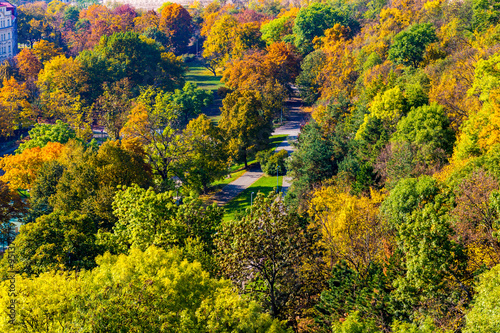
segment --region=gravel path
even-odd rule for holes
[[[273,133],[273,135],[287,134],[289,136],[277,148],[277,150],[286,150],[290,153],[292,153],[294,148],[288,142],[296,140],[302,126],[306,123],[308,115],[300,111],[301,104],[301,100],[295,97],[286,102],[286,106],[288,110],[287,121],[283,126],[277,128]],[[260,166],[254,166],[240,177],[231,183],[227,185],[219,192],[212,197],[212,200],[220,206],[224,205],[235,197],[244,190],[249,187],[263,175]],[[288,177],[284,177],[282,188],[283,192],[286,192],[290,185],[291,181]]]

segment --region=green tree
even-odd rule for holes
[[[272,192],[267,198],[261,193],[257,194],[252,207],[248,209],[244,217],[239,220],[225,222],[221,224],[216,241],[221,272],[239,285],[242,292],[253,293],[264,305],[269,310],[273,317],[284,319],[291,315],[288,311],[296,301],[302,286],[299,273],[302,260],[308,248],[308,244],[305,234],[296,215],[289,214],[281,196]]]
[[[95,244],[95,234],[97,231],[93,222],[90,218],[75,211],[70,212],[55,211],[49,214],[41,216],[35,221],[22,226],[19,234],[15,239],[14,244],[16,251],[16,255],[18,259],[15,264],[15,268],[19,273],[38,274],[55,269],[88,269],[95,266],[94,258],[98,255],[102,253]]]
[[[406,117],[404,117],[398,122],[396,131],[390,139],[395,142],[409,142],[421,147],[421,158],[428,162],[435,161],[440,150],[448,155],[451,155],[455,138],[454,133],[450,127],[449,119],[446,116],[442,107],[436,104],[432,104],[419,107],[411,110]]]
[[[350,21],[345,13],[329,4],[315,2],[301,8],[296,17],[294,22],[293,31],[295,38],[294,42],[295,46],[305,54],[310,53],[313,49],[312,42],[314,38],[323,36],[325,30],[333,27],[337,23],[347,26],[352,25],[353,31],[357,23]]]
[[[201,201],[191,197],[184,197],[181,205],[174,191],[170,191],[162,193],[157,193],[150,187],[147,191],[135,185],[130,187],[125,187],[116,194],[113,203],[113,213],[118,219],[112,233],[100,233],[101,243],[106,244],[108,248],[120,253],[126,253],[129,248],[138,248],[144,250],[153,245],[168,249],[177,246],[184,246],[188,238],[194,239],[199,238],[204,246],[204,250],[210,253],[212,249],[212,239],[216,227],[222,218],[222,209],[216,206],[203,207]]]
[[[464,331],[466,333],[493,333],[497,331],[500,324],[500,265],[497,265],[487,272],[483,273],[480,277],[480,283],[475,287],[476,294],[474,297],[473,305],[466,315],[466,325]]]
[[[259,92],[244,90],[238,90],[228,95],[223,101],[222,115],[218,126],[225,132],[229,141],[228,148],[234,160],[245,163],[245,167],[248,167],[248,155],[267,147],[272,130],[271,121],[271,111],[263,108],[262,98]]]
[[[399,64],[409,65],[416,67],[423,61],[427,45],[438,40],[437,38],[435,30],[431,23],[423,23],[421,24],[415,24],[402,31],[395,36],[393,40],[393,43],[390,48],[388,58]]]
[[[188,141],[191,148],[186,157],[185,162],[180,167],[184,172],[183,182],[196,189],[201,189],[206,193],[210,184],[226,175],[228,171],[228,153],[226,147],[226,143],[219,128],[215,127],[211,119],[202,114],[197,118],[191,121],[184,132],[183,135],[188,137]]]
[[[192,118],[197,116],[201,113],[203,108],[211,104],[213,99],[213,96],[211,92],[203,89],[198,88],[196,84],[189,82],[187,82],[182,89],[176,89],[172,95],[170,95],[171,103],[175,110],[179,127],[185,127]]]
[[[18,150],[17,148],[16,153],[22,153],[24,150],[33,148],[34,147],[39,147],[41,148],[46,146],[48,142],[58,142],[63,144],[67,143],[71,139],[76,139],[76,133],[68,124],[61,121],[57,120],[55,124],[35,124],[33,128],[28,132],[29,140],[20,144]]]
[[[76,273],[59,271],[44,273],[36,277],[17,276],[16,281],[16,320],[14,325],[9,324],[8,311],[2,311],[0,315],[0,329],[5,332],[22,333],[47,331],[57,333],[68,332],[107,332],[116,333],[125,331],[138,332],[268,332],[278,333],[286,331],[277,320],[273,320],[269,314],[263,313],[262,309],[256,302],[245,299],[234,292],[230,281],[211,278],[207,272],[203,270],[199,262],[187,262],[178,249],[167,251],[151,246],[144,252],[134,248],[129,255],[112,256],[108,253],[97,259],[98,267],[90,271]],[[0,284],[0,305],[6,310],[10,303],[9,290],[9,281],[5,281]]]
[[[309,104],[313,104],[319,98],[320,94],[319,89],[321,86],[317,79],[326,61],[326,57],[325,53],[321,50],[316,50],[305,57],[301,65],[302,70],[296,80],[296,83],[304,103]]]

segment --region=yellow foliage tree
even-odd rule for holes
[[[35,119],[33,109],[28,101],[28,90],[25,83],[19,84],[13,76],[8,80],[4,80],[2,88],[0,88],[0,134],[4,136],[8,136],[12,135],[15,129],[23,128],[31,124]]]
[[[385,196],[382,192],[371,190],[371,197],[358,197],[350,194],[342,188],[334,185],[321,188],[314,193],[310,206],[309,213],[315,224],[321,231],[320,245],[326,249],[327,263],[331,266],[342,260],[346,260],[357,272],[362,272],[372,262],[382,260],[384,252],[384,240],[388,241],[385,223],[379,217],[379,207]]]
[[[12,155],[8,155],[0,159],[0,168],[4,170],[5,174],[0,177],[1,180],[9,184],[9,186],[12,190],[23,189],[30,189],[40,169],[45,162],[57,159],[61,154],[65,146],[56,142],[49,142],[45,147],[41,148],[37,147],[25,150],[20,154]]]

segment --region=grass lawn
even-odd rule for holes
[[[224,206],[225,210],[224,221],[227,221],[233,219],[238,211],[243,211],[247,208],[250,207],[251,193],[254,192],[253,197],[255,198],[256,194],[259,192],[263,193],[267,195],[272,191],[276,189],[277,181],[275,176],[270,176],[264,175],[253,184],[242,192],[235,198],[229,202]],[[282,175],[279,178],[279,189],[281,189],[282,183]]]
[[[216,90],[224,84],[220,83],[221,76],[214,76],[211,72],[201,65],[200,61],[194,61],[192,62],[186,63],[189,68],[188,72],[186,74],[186,81],[188,82],[197,83],[198,87],[207,90]]]

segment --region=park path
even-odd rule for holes
[[[293,152],[294,147],[290,145],[290,141],[296,140],[300,132],[301,128],[307,121],[307,114],[300,110],[302,104],[300,98],[293,97],[286,102],[287,114],[287,122],[282,126],[276,128],[272,135],[281,135],[285,134],[289,136],[277,147],[277,150],[287,150],[289,154]],[[211,201],[216,203],[220,206],[224,205],[235,197],[244,190],[250,186],[261,177],[264,175],[259,165],[253,165],[249,170],[237,179],[224,187],[221,191],[217,193],[213,196]],[[291,179],[288,177],[284,177],[282,188],[284,193],[289,187],[291,183]]]

